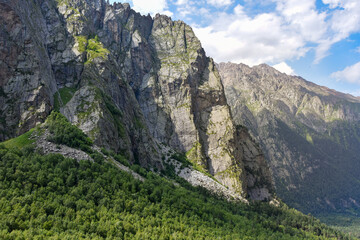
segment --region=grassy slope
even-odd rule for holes
[[[31,130],[24,134],[12,139],[6,141],[2,143],[6,148],[16,148],[20,149],[27,145],[31,144],[35,141],[34,140],[30,138],[32,133],[33,133],[34,129],[31,129]]]

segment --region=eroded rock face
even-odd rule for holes
[[[107,7],[105,1],[39,1],[30,2],[26,1],[1,1],[0,16],[5,24],[1,26],[1,38],[3,38],[1,49],[1,69],[9,69],[1,74],[1,92],[0,101],[4,103],[1,107],[2,131],[0,137],[3,140],[28,130],[44,120],[56,104],[62,113],[83,130],[99,145],[121,152],[132,161],[137,161],[145,166],[152,165],[161,169],[160,156],[155,143],[145,125],[144,119],[133,91],[130,87],[116,59],[98,38],[106,32],[103,27]],[[72,89],[64,99],[60,89]]]
[[[250,148],[250,136],[236,130],[225,96],[219,74],[212,59],[207,57],[191,28],[181,21],[173,21],[167,16],[158,15],[153,18],[141,15],[131,10],[128,4],[117,3],[110,5],[103,0],[37,0],[33,2],[31,21],[26,22],[30,7],[28,1],[2,1],[0,16],[8,23],[0,29],[6,45],[11,45],[11,54],[1,45],[1,67],[11,69],[2,73],[1,84],[4,94],[0,96],[0,101],[4,102],[32,87],[31,100],[20,99],[14,106],[18,113],[14,115],[7,103],[1,111],[1,116],[13,117],[11,126],[18,131],[26,130],[33,126],[55,106],[70,120],[90,136],[96,144],[123,153],[132,161],[139,161],[142,165],[161,168],[161,157],[156,142],[161,142],[180,152],[186,153],[189,159],[213,175],[222,183],[238,194],[250,196],[260,200],[269,198],[272,191],[270,177],[261,178],[263,158],[260,150]],[[38,115],[30,114],[26,107],[17,107],[26,104],[31,105]],[[32,73],[15,73],[21,64]],[[24,78],[29,78],[29,84],[22,84]],[[3,134],[2,140],[12,136]],[[253,194],[251,189],[258,189],[257,194]],[[23,54],[23,63],[18,59]]]
[[[39,14],[40,10],[38,6],[32,6],[29,2],[24,1],[21,7],[14,1],[0,1],[0,73],[0,141],[17,135],[23,133],[33,127],[39,122],[43,121],[51,110],[52,100],[52,94],[56,91],[56,87],[53,75],[51,69],[51,65],[43,39],[45,38],[44,32],[35,30],[37,29],[47,28],[42,18],[33,18],[30,16]]]
[[[167,144],[179,151],[186,152],[190,160],[199,165],[216,177],[219,181],[238,193],[246,194],[246,181],[241,157],[236,150],[235,131],[225,97],[219,75],[212,60],[206,57],[199,41],[195,36],[191,28],[181,21],[173,22],[168,17],[157,15],[154,20],[152,31],[148,41],[156,52],[157,59],[150,72],[143,77],[139,90],[134,86],[135,92],[139,92],[137,96],[151,132],[158,140]]]
[[[278,195],[288,204],[305,212],[318,213],[322,211],[346,211],[346,208],[358,208],[357,204],[360,200],[359,190],[360,154],[359,148],[360,106],[360,99],[352,96],[344,94],[316,85],[296,76],[288,76],[264,64],[259,66],[249,67],[243,64],[220,63],[218,67],[224,85],[226,96],[236,124],[246,126],[264,151],[265,155],[268,160],[273,174]],[[247,182],[252,182],[249,177]],[[350,200],[355,198],[355,203]]]

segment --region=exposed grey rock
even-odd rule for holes
[[[52,100],[52,95],[56,90],[56,86],[51,68],[50,60],[44,43],[45,33],[41,30],[46,28],[45,22],[41,15],[40,9],[38,5],[33,5],[27,1],[17,4],[13,1],[7,1],[1,0],[0,5],[0,92],[0,141],[23,133],[27,131],[38,123],[44,120],[51,110]]]
[[[65,145],[60,144],[56,144],[47,140],[47,136],[48,137],[50,133],[46,130],[44,128],[44,133],[40,134],[37,135],[39,136],[33,136],[36,140],[35,144],[37,149],[42,153],[46,155],[47,154],[60,154],[64,156],[65,157],[71,158],[79,160],[91,160],[92,162],[92,158],[86,153],[84,151],[72,148]]]
[[[75,159],[79,161],[84,160],[93,161],[93,159],[84,151],[72,148],[65,145],[60,144],[56,144],[47,140],[47,137],[51,134],[45,128],[43,132],[40,135],[38,131],[36,136],[33,134],[32,138],[36,139],[35,144],[37,150],[46,155],[49,154],[60,154],[65,157]],[[141,176],[137,173],[132,170],[128,167],[120,163],[115,160],[110,156],[106,156],[101,153],[101,149],[97,146],[93,146],[92,149],[102,155],[108,162],[112,164],[117,168],[121,170],[129,173],[136,179],[141,181],[145,181],[145,178]]]
[[[144,180],[145,182],[145,178],[135,172],[128,167],[121,164],[113,159],[111,159],[111,163],[121,170],[124,171],[125,171],[131,174],[134,178],[139,180],[143,182]]]
[[[3,140],[16,134],[3,131],[9,127],[20,133],[29,129],[42,121],[56,105],[67,118],[90,136],[96,144],[122,153],[133,162],[138,162],[144,166],[162,168],[160,152],[156,140],[188,155],[190,160],[208,172],[232,191],[243,196],[248,195],[261,179],[267,181],[260,186],[272,192],[270,177],[257,176],[264,172],[263,167],[263,159],[260,152],[249,151],[248,136],[238,132],[234,124],[219,75],[212,59],[207,57],[191,28],[182,21],[173,21],[167,16],[157,15],[153,18],[136,13],[126,4],[115,3],[111,6],[103,0],[35,0],[31,2],[23,0],[13,1],[1,0],[0,16],[6,24],[0,28],[6,46],[0,46],[1,69],[10,69],[1,75],[0,103],[6,102],[1,109],[0,116],[4,117],[1,139]],[[247,175],[252,177],[251,182],[247,183]],[[259,194],[265,199],[271,195]],[[7,49],[13,49],[10,55]]]
[[[217,181],[203,173],[194,169],[190,166],[184,168],[183,164],[172,158],[172,156],[175,152],[174,150],[164,145],[160,145],[163,156],[165,156],[164,162],[173,166],[174,166],[176,174],[180,177],[184,179],[194,186],[200,186],[221,197],[223,197],[229,201],[240,201],[246,203],[249,201],[237,193],[231,190]],[[254,200],[263,200],[262,196],[265,194],[259,194],[260,197]]]
[[[359,191],[360,153],[359,149],[360,109],[360,99],[347,94],[340,93],[330,89],[316,85],[296,76],[289,76],[279,72],[273,68],[264,64],[250,68],[243,64],[221,63],[217,65],[222,78],[228,103],[231,107],[232,113],[236,124],[246,126],[264,151],[272,172],[279,197],[292,206],[300,209],[305,212],[317,213],[321,211],[340,211],[344,208],[357,207],[349,198],[355,199],[358,203],[360,199]],[[248,183],[252,178],[248,178]]]

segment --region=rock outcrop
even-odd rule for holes
[[[79,161],[84,160],[90,161],[94,161],[91,156],[87,153],[81,150],[77,149],[61,144],[56,144],[48,140],[48,138],[52,134],[45,128],[47,127],[43,125],[36,131],[31,134],[31,139],[35,141],[36,150],[42,154],[60,154],[65,157],[75,159]],[[111,156],[107,156],[102,153],[100,148],[96,146],[91,146],[91,150],[101,155],[108,162],[112,164],[116,167],[121,170],[129,173],[136,179],[141,181],[145,181],[145,178],[140,175],[132,170],[128,167],[122,164],[117,161]]]
[[[1,0],[0,18],[5,24],[1,24],[0,67],[7,70],[1,73],[0,86],[1,118],[0,139],[4,140],[29,129],[45,118],[52,109],[57,109],[93,139],[96,144],[122,153],[132,161],[147,167],[162,168],[161,155],[157,142],[165,144],[180,152],[185,153],[192,162],[215,177],[219,182],[238,194],[262,200],[271,198],[272,190],[271,178],[262,153],[254,144],[249,135],[234,125],[219,74],[212,59],[206,56],[201,44],[190,27],[181,21],[173,21],[167,16],[157,15],[153,18],[149,16],[143,16],[130,9],[129,5],[117,3],[111,5],[102,0],[50,0],[18,1]]]
[[[231,108],[235,123],[247,127],[252,135],[264,150],[273,174],[278,196],[291,206],[306,212],[316,213],[330,211],[345,211],[349,208],[357,209],[360,198],[359,192],[360,152],[359,146],[360,140],[360,99],[347,94],[340,93],[304,80],[300,77],[286,75],[265,64],[249,67],[243,64],[221,63],[217,65],[224,85],[227,100]]]

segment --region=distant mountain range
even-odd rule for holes
[[[313,84],[297,76],[288,76],[265,64],[252,67],[243,64],[219,63],[218,67],[225,90],[227,100],[230,106],[236,124],[247,127],[252,135],[260,144],[265,153],[272,172],[278,196],[291,206],[295,207],[306,213],[317,214],[327,212],[348,212],[359,213],[360,201],[360,99],[356,97]]]

